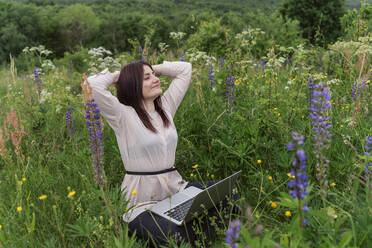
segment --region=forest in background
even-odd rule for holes
[[[151,0],[145,1],[112,0],[108,1],[96,0],[82,0],[78,1],[64,0],[46,0],[4,1],[0,2],[0,58],[3,65],[9,63],[9,53],[19,61],[25,60],[22,56],[22,50],[26,47],[43,45],[54,53],[49,57],[53,59],[67,57],[85,48],[90,48],[102,46],[113,52],[125,52],[139,46],[159,50],[159,43],[164,43],[173,49],[186,49],[196,46],[200,49],[210,54],[221,56],[228,47],[227,37],[231,37],[245,30],[258,28],[266,33],[257,52],[257,57],[265,55],[272,44],[269,40],[274,40],[278,44],[286,46],[295,46],[302,37],[312,44],[324,46],[337,40],[344,32],[341,27],[340,18],[348,12],[350,17],[356,14],[356,10],[347,10],[350,6],[359,7],[360,2],[355,0],[351,1],[336,0],[326,1],[329,9],[326,15],[313,8],[311,11],[307,1],[300,1],[304,10],[310,15],[303,21],[291,18],[294,14],[301,17],[302,13],[295,13],[300,7],[294,6],[291,13],[284,4],[291,1],[266,0],[262,1],[249,0],[219,1],[200,0],[174,1]],[[182,43],[169,37],[169,32],[185,32]],[[82,62],[69,58],[65,60],[74,61],[76,65]],[[19,70],[26,68],[19,62]],[[371,16],[368,10],[366,15]],[[83,71],[84,67],[77,70]]]

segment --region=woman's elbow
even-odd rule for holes
[[[186,63],[186,71],[191,74],[192,70],[192,64],[188,62],[184,62]]]

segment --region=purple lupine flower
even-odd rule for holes
[[[330,140],[331,134],[329,130],[332,126],[329,122],[330,122],[330,116],[327,116],[327,112],[331,107],[330,101],[331,97],[330,94],[330,90],[322,81],[317,85],[315,85],[315,89],[312,93],[311,106],[309,109],[311,118],[313,119],[312,123],[313,127],[312,129],[314,132],[313,136],[315,140],[314,148],[314,153],[317,159],[317,178],[320,183],[321,189],[321,194],[325,199],[328,184],[326,179],[327,175],[327,170],[329,162],[324,153],[329,147]]]
[[[221,56],[218,62],[219,67],[222,68],[223,67],[225,63],[224,56]]]
[[[239,219],[238,219],[231,222],[230,223],[229,227],[225,234],[226,234],[225,242],[229,244],[230,248],[236,248],[238,245],[238,241],[240,229],[241,227],[241,223]]]
[[[73,120],[73,115],[72,117],[74,110],[75,109],[71,106],[66,112],[66,126],[68,127],[70,136],[70,140],[72,140],[74,138],[75,128],[75,120]]]
[[[356,83],[353,84],[352,95],[352,101],[353,103],[355,99],[356,87]]]
[[[264,75],[265,73],[265,66],[266,62],[263,60],[261,60],[260,65],[261,63],[261,68]]]
[[[309,102],[309,109],[311,106],[312,95],[315,88],[315,85],[312,79],[312,77],[309,77],[308,84],[309,89],[309,93],[307,101]]]
[[[211,88],[214,89],[215,87],[215,81],[214,74],[215,70],[214,72],[214,67],[212,63],[211,63],[209,68],[208,69],[208,79],[211,83]]]
[[[233,104],[234,103],[235,93],[234,76],[229,76],[231,77],[227,77],[226,82],[226,83],[225,87],[227,88],[226,92],[228,107],[229,109],[228,114],[230,114],[231,116]]]
[[[304,144],[304,136],[303,136],[296,132],[292,131],[292,136],[293,142],[291,142],[286,146],[288,150],[295,151],[295,156],[292,163],[292,168],[289,174],[294,178],[288,183],[288,187],[291,189],[289,193],[293,199],[298,199],[298,208],[300,223],[300,227],[301,229],[304,223],[303,220],[303,212],[308,212],[308,202],[304,202],[303,207],[301,202],[309,193],[307,190],[308,185],[306,171],[306,159],[305,151],[299,147]]]
[[[184,63],[185,59],[184,50],[182,49],[181,55],[179,59],[179,61],[183,61]]]
[[[140,44],[139,49],[139,55],[141,56],[141,60],[144,61],[145,61],[145,56],[143,52],[143,50]]]
[[[40,94],[42,89],[42,82],[41,75],[42,77],[41,69],[37,67],[34,67],[34,82],[37,88],[38,94],[40,98]]]
[[[86,123],[88,127],[90,134],[90,145],[91,157],[93,165],[93,171],[95,180],[100,187],[106,188],[105,176],[103,168],[103,141],[102,143],[103,137],[103,130],[100,119],[100,112],[97,105],[93,99],[88,99],[86,106],[86,111],[85,115]]]
[[[370,136],[364,140],[366,141],[364,142],[368,143],[364,146],[365,150],[364,155],[369,156],[371,156],[370,150],[372,143],[372,136]],[[369,176],[370,168],[372,165],[372,161],[368,162],[368,157],[367,159],[366,164],[364,167],[365,173],[366,171],[367,176]]]

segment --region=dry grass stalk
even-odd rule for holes
[[[16,75],[17,73],[14,61],[14,59],[10,53],[9,57],[10,55],[10,70],[14,85],[16,82]]]
[[[5,145],[9,138],[9,136],[5,138],[4,137],[3,133],[3,129],[0,125],[0,155],[4,157],[8,157],[7,152],[5,146]]]
[[[19,120],[18,120],[16,112],[15,112],[11,109],[6,118],[4,121],[4,126],[5,136],[6,136],[5,140],[9,140],[9,135],[11,140],[15,148],[14,152],[17,156],[21,156],[20,151],[21,150],[20,146],[22,139],[25,134],[24,130],[24,126],[22,124],[19,128]]]
[[[88,99],[92,99],[93,97],[92,93],[92,89],[88,81],[86,74],[84,72],[83,77],[83,81],[81,82],[82,94],[83,99],[84,103],[84,107],[85,106],[88,100]]]

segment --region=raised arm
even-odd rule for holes
[[[112,73],[109,72],[107,68],[105,70],[99,73],[88,78],[89,85],[91,86],[92,90],[93,97],[98,106],[100,110],[102,115],[111,127],[116,131],[119,126],[119,122],[122,112],[122,105],[114,95],[108,90],[109,86],[113,84],[117,80],[120,73],[119,71]]]
[[[173,118],[177,109],[182,101],[190,83],[192,70],[192,65],[187,62],[170,62],[164,61],[163,64],[158,65],[154,65],[153,68],[156,74],[161,75],[168,76],[172,78],[171,84],[165,92],[162,97],[164,107],[168,108]]]

